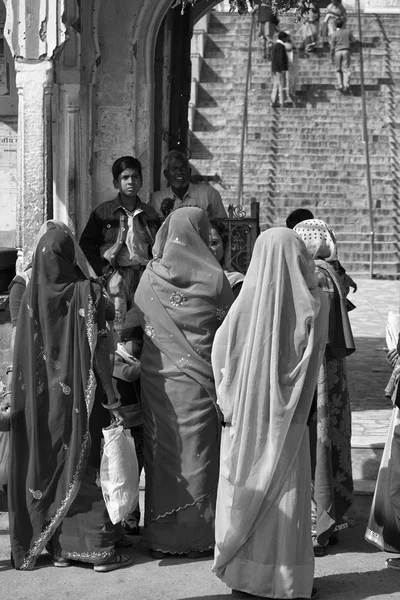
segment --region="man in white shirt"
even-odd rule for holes
[[[164,171],[164,175],[168,182],[168,187],[152,194],[149,204],[154,207],[161,218],[166,218],[170,212],[184,206],[194,206],[202,208],[210,218],[226,218],[227,214],[222,202],[219,192],[214,188],[207,184],[194,184],[190,183],[191,170],[187,156],[183,153],[177,150],[173,150],[168,153],[163,161]]]

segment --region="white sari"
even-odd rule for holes
[[[219,404],[223,412],[226,424],[223,430],[216,518],[216,546],[213,570],[229,587],[263,597],[282,598],[311,597],[314,572],[314,558],[311,536],[311,473],[307,423],[327,336],[328,306],[323,292],[318,289],[314,273],[314,263],[298,235],[286,228],[274,228],[260,235],[256,243],[250,266],[240,293],[215,337],[212,359]]]

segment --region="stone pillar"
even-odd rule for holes
[[[52,60],[36,61],[29,61],[17,60],[15,64],[16,68],[16,81],[19,99],[18,110],[19,136],[18,163],[18,183],[17,226],[16,243],[18,251],[17,272],[21,271],[30,260],[40,226],[47,219],[52,217],[52,136],[51,99],[53,84],[53,64]]]

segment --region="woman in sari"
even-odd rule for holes
[[[234,270],[231,264],[231,251],[229,243],[229,236],[227,228],[222,221],[211,220],[209,233],[210,239],[210,249],[223,269],[228,280],[235,298],[238,296],[244,279],[243,273]]]
[[[400,407],[400,366],[399,362],[400,342],[400,337],[396,349],[389,352],[388,362],[394,369],[393,374],[385,391],[387,396],[391,396],[393,403],[393,412],[388,432],[385,446],[377,479],[375,491],[365,536],[366,540],[385,552],[400,554]],[[400,570],[400,558],[387,558],[386,567],[396,570]]]
[[[11,403],[10,455],[8,492],[12,559],[16,569],[32,570],[44,547],[49,550],[55,566],[69,566],[71,560],[93,563],[95,571],[107,572],[132,563],[128,556],[116,554],[114,547],[114,530],[107,513],[98,479],[102,425],[106,427],[110,413],[117,422],[123,419],[113,392],[105,316],[105,303],[100,286],[88,279],[85,267],[80,261],[73,238],[69,233],[58,228],[46,232],[38,243],[33,261],[31,278],[20,307],[15,339]],[[102,385],[107,401],[102,407],[100,395],[95,398],[97,381]]]
[[[337,246],[334,234],[322,220],[310,219],[300,223],[293,229],[304,241],[308,250],[316,263],[316,272],[319,286],[326,292],[329,300],[329,331],[324,360],[318,378],[316,411],[310,425],[310,433],[312,464],[313,494],[312,513],[314,550],[316,555],[323,555],[325,546],[337,540],[332,535],[336,527],[352,504],[353,498],[353,486],[351,456],[351,414],[346,372],[346,357],[356,350],[348,316],[346,296],[348,291],[345,287],[343,277],[332,266],[337,258]]]
[[[218,471],[220,428],[220,415],[216,404],[215,389],[211,363],[211,348],[215,333],[226,314],[233,300],[231,289],[222,269],[208,247],[209,225],[206,214],[200,208],[184,207],[170,214],[157,234],[153,253],[154,257],[145,270],[135,296],[135,301],[140,313],[141,324],[145,333],[141,365],[141,390],[146,481],[145,500],[145,538],[152,557],[161,558],[167,555],[185,554],[189,558],[198,558],[212,551],[214,544],[214,518]]]
[[[314,264],[303,243],[293,231],[285,228],[273,228],[261,234],[257,240],[241,292],[216,335],[212,355],[218,402],[224,417],[216,517],[216,549],[213,570],[232,590],[233,596],[244,597],[251,595],[270,598],[304,598],[317,597],[313,588],[314,558],[310,531],[311,471],[307,422],[311,407],[318,373],[326,341],[327,317],[327,300],[318,288],[314,272]]]

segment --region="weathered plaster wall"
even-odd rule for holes
[[[3,35],[6,14],[4,3],[0,0],[0,179],[1,183],[0,206],[0,246],[14,246],[15,240],[16,218],[17,188],[17,114],[18,110],[14,63],[7,43]]]
[[[134,118],[134,89],[135,67],[132,31],[136,15],[135,4],[132,0],[121,0],[117,3],[103,3],[99,16],[98,31],[101,62],[98,67],[96,77],[94,117],[93,188],[93,206],[115,196],[115,191],[112,184],[111,165],[121,155],[132,155],[135,151]]]

